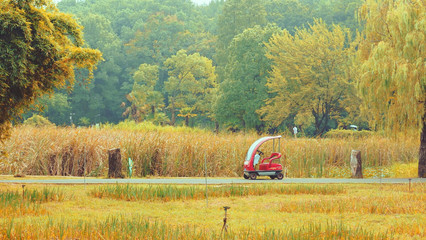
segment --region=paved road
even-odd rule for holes
[[[0,183],[29,183],[52,184],[108,184],[123,183],[146,184],[206,184],[206,179],[202,178],[156,178],[152,179],[148,178],[126,179],[112,179],[90,178],[50,179],[33,179],[29,178],[27,179],[0,180]],[[257,180],[248,180],[237,178],[207,178],[207,184],[250,184],[273,183],[279,184],[294,183],[302,184],[303,183],[331,184],[354,183],[366,183],[370,184],[385,183],[393,184],[406,183],[410,183],[408,178],[359,179],[349,179],[327,178],[286,178],[282,180],[259,179]],[[413,183],[426,183],[426,178],[414,178],[410,180]]]

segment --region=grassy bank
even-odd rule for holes
[[[322,185],[318,186],[310,185],[232,185],[210,187],[208,201],[196,192],[203,190],[202,186],[175,186],[170,191],[170,186],[160,185],[96,185],[80,186],[64,185],[53,188],[47,188],[41,185],[26,185],[27,191],[42,196],[44,192],[49,192],[49,201],[32,201],[28,198],[17,197],[18,206],[31,202],[38,205],[40,212],[21,212],[19,208],[14,208],[4,205],[0,207],[14,211],[13,215],[0,215],[0,239],[152,239],[424,239],[426,235],[426,185],[417,182],[409,189],[407,184],[392,185],[382,184],[367,184]],[[21,185],[0,184],[0,193],[21,193]],[[226,235],[221,232],[224,214],[223,206],[229,206],[227,223],[229,227]],[[163,197],[172,192],[192,192],[198,197],[189,198],[182,194],[172,199]],[[126,195],[133,196],[146,189],[151,193],[138,198],[127,198]],[[105,192],[110,190],[111,194],[106,196]],[[104,194],[101,198],[98,194]]]
[[[204,176],[205,162],[207,162],[207,176],[241,176],[243,169],[242,165],[248,148],[259,136],[252,134],[216,134],[206,131],[188,128],[153,128],[134,125],[120,125],[101,129],[87,128],[63,128],[59,127],[39,128],[21,126],[14,129],[11,137],[3,146],[8,154],[0,162],[0,174],[14,174],[18,173],[44,175],[105,176],[107,169],[107,150],[113,148],[121,148],[124,173],[127,166],[127,159],[131,157],[134,162],[134,176],[156,175],[161,176]],[[376,136],[370,136],[363,138],[327,138],[323,139],[293,138],[284,137],[281,141],[280,150],[286,157],[280,161],[285,165],[286,177],[350,177],[349,165],[350,153],[353,149],[361,150],[365,177],[413,177],[417,175],[418,140],[411,138],[392,139]],[[272,152],[272,144],[265,143],[262,147],[263,152]]]

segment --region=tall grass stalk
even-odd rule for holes
[[[393,239],[393,233],[377,233],[366,231],[361,227],[351,228],[340,222],[330,222],[323,224],[308,223],[296,229],[285,229],[276,230],[272,228],[257,230],[250,228],[245,230],[235,231],[229,229],[227,233],[221,234],[220,229],[205,229],[187,225],[171,225],[156,221],[149,220],[139,216],[128,217],[130,218],[118,217],[111,217],[104,221],[80,221],[76,223],[61,221],[52,224],[44,225],[42,223],[28,222],[14,222],[13,219],[8,221],[0,227],[0,239],[95,239],[93,238],[102,239],[266,239],[270,240],[287,239]]]
[[[163,185],[150,185],[146,186],[134,185],[120,185],[110,185],[95,187],[90,193],[90,195],[99,198],[109,198],[130,201],[144,200],[149,201],[175,201],[173,200],[205,199],[205,188],[201,186],[185,186]],[[267,185],[261,184],[263,185],[239,185],[209,186],[208,189],[209,197],[235,197],[260,196],[270,194],[287,194],[285,195],[308,194],[335,195],[346,192],[341,185]]]
[[[30,214],[37,215],[47,213],[41,206],[42,202],[43,203],[54,201],[60,201],[64,200],[65,194],[61,191],[57,189],[45,188],[39,190],[29,190],[25,189],[23,193],[19,191],[0,191],[0,216],[16,216]]]
[[[219,176],[236,177],[242,175],[244,158],[249,147],[259,136],[252,134],[216,134],[206,131],[187,128],[165,128],[123,123],[116,126],[109,126],[103,129],[85,128],[63,128],[59,127],[39,128],[24,126],[15,127],[11,137],[3,146],[8,154],[0,162],[0,174],[6,174],[53,175],[94,176],[105,175],[107,170],[107,150],[113,148],[120,148],[123,161],[132,158],[134,164],[134,176],[145,176],[150,175],[180,177],[197,176],[201,177],[205,174],[204,157],[207,161],[207,176]],[[323,139],[285,138],[281,140],[281,151],[286,157],[281,159],[281,163],[285,165],[287,177],[350,177],[349,166],[351,149],[361,150],[364,167],[374,169],[392,168],[393,164],[408,164],[415,163],[418,156],[419,141],[410,137],[394,139],[386,138],[379,136],[372,136],[363,138],[327,138]],[[262,147],[262,151],[267,153],[272,151],[272,143],[265,143]],[[127,161],[123,162],[123,171],[127,170]],[[389,177],[395,176],[390,172]]]

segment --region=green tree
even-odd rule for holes
[[[123,91],[122,86],[129,81],[128,74],[124,72],[125,64],[125,58],[123,55],[124,51],[122,42],[112,30],[111,23],[108,19],[101,15],[88,13],[90,14],[83,14],[78,18],[85,30],[84,38],[85,40],[85,46],[98,49],[102,51],[104,60],[99,64],[94,72],[94,76],[91,82],[83,85],[80,74],[76,74],[76,83],[73,91],[69,94],[68,98],[71,108],[70,112],[76,115],[73,118],[78,119],[83,118],[91,120],[91,123],[105,121],[116,122],[123,118],[121,116],[122,110],[119,105],[125,101],[125,94],[131,90]]]
[[[267,12],[267,18],[268,22],[277,24],[280,28],[287,29],[293,35],[296,27],[301,27],[305,24],[312,22],[314,9],[313,10],[311,5],[302,4],[300,0],[270,0],[265,2],[265,8]]]
[[[178,51],[182,47],[182,43],[186,36],[184,28],[184,22],[179,19],[176,15],[167,15],[162,12],[158,12],[151,15],[147,21],[143,26],[143,29],[138,29],[134,38],[127,44],[130,53],[144,60],[144,62],[151,64],[163,63],[168,58]]]
[[[267,16],[268,22],[276,23],[280,27],[288,30],[293,35],[297,29],[313,23],[314,18],[321,18],[328,24],[335,24],[345,28],[350,28],[353,36],[355,36],[357,30],[360,26],[356,16],[356,11],[362,4],[362,0],[267,0],[265,3],[265,8],[268,14]]]
[[[216,86],[215,79],[216,81],[215,69],[212,65],[212,61],[205,57],[201,56],[197,53],[189,55],[188,56],[185,50],[179,50],[176,54],[165,61],[164,64],[168,69],[169,78],[165,83],[165,90],[168,95],[169,108],[171,115],[171,125],[174,125],[176,121],[176,112],[179,111],[181,115],[187,118],[193,117],[195,113],[192,111],[209,111],[200,104],[206,100],[212,92],[212,91]]]
[[[91,107],[87,112],[75,111],[77,117],[87,117],[93,120],[100,120],[116,122],[120,120],[122,110],[120,107],[121,102],[125,101],[125,95],[127,92],[121,89],[124,83],[129,81],[129,77],[125,74],[124,67],[120,64],[125,61],[123,54],[124,50],[122,41],[118,37],[113,31],[110,21],[105,16],[94,14],[88,14],[81,18],[81,23],[85,30],[84,38],[87,45],[93,48],[99,49],[103,54],[104,61],[99,64],[94,72],[94,77],[91,83],[90,91],[87,91],[90,102],[84,104]],[[74,110],[79,110],[79,106],[73,102]],[[72,99],[74,99],[76,92],[72,94]],[[98,103],[93,102],[98,100]]]
[[[11,120],[22,114],[23,110],[27,108],[39,97],[47,93],[53,93],[54,88],[71,87],[74,82],[74,68],[88,68],[90,78],[96,63],[101,59],[100,51],[82,47],[83,43],[81,27],[70,15],[59,12],[49,0],[10,0],[0,2],[0,125],[0,140],[5,139],[9,132]]]
[[[246,29],[252,27],[256,25],[266,25],[266,12],[264,6],[262,2],[258,0],[230,0],[225,2],[222,13],[218,19],[218,24],[219,46],[222,49],[226,49],[236,35],[242,33]]]
[[[237,35],[241,33],[246,29],[258,25],[262,26],[266,25],[266,13],[264,5],[260,0],[229,0],[225,2],[221,15],[218,18],[218,32],[217,49],[215,57],[217,65],[218,81],[220,83],[225,79],[225,66],[227,63],[228,54],[227,49],[233,38]]]
[[[134,83],[132,91],[128,96],[128,100],[133,104],[127,109],[124,115],[128,115],[136,121],[140,121],[144,119],[147,115],[151,115],[151,118],[155,118],[156,112],[164,106],[164,98],[161,92],[155,90],[155,87],[159,78],[158,73],[158,65],[141,64],[139,68],[135,73],[133,77],[134,79]]]
[[[97,119],[104,121],[116,122],[120,120],[123,109],[119,107],[124,102],[128,107],[130,103],[126,98],[133,89],[134,81],[133,76],[142,62],[159,66],[159,79],[155,90],[163,92],[164,84],[168,76],[163,62],[180,49],[187,49],[189,53],[199,52],[206,56],[212,56],[214,52],[215,37],[203,29],[206,19],[197,10],[196,6],[190,0],[164,0],[160,1],[144,0],[129,0],[118,2],[116,0],[86,1],[62,0],[58,4],[61,10],[70,12],[76,15],[84,27],[86,43],[92,48],[97,48],[102,51],[105,59],[94,73],[94,79],[90,85],[81,87],[77,84],[75,89],[69,97],[72,110],[78,118],[86,116],[92,120]]]
[[[426,22],[424,1],[418,0],[407,1],[403,0],[367,0],[360,10],[360,17],[365,23],[365,38],[361,46],[360,56],[362,63],[362,72],[359,87],[364,104],[362,109],[370,118],[373,128],[381,128],[388,131],[407,132],[414,129],[421,130],[420,137],[420,143],[418,177],[426,177],[426,87],[425,56]]]
[[[272,36],[280,31],[278,27],[271,25],[264,28],[257,26],[247,29],[242,33],[236,36],[231,43],[228,49],[228,62],[225,68],[225,79],[220,85],[217,103],[215,111],[219,123],[233,129],[254,129],[261,130],[262,123],[256,111],[261,108],[268,97],[267,89],[265,85],[267,81],[268,73],[271,69],[271,61],[265,56],[266,50],[264,43],[268,41]]]
[[[34,113],[48,118],[49,120],[57,125],[63,125],[69,123],[70,106],[68,100],[67,94],[58,92],[51,95],[44,95],[39,98],[35,101],[35,107],[34,105],[35,110],[29,113],[23,115],[24,118],[32,116]]]
[[[347,45],[350,36],[349,32],[334,24],[331,31],[322,20],[316,20],[308,29],[297,29],[294,37],[285,29],[281,35],[275,35],[266,45],[269,51],[267,57],[273,61],[273,67],[267,85],[273,97],[267,100],[265,106],[258,112],[264,116],[264,120],[270,122],[274,126],[279,126],[288,116],[295,115],[296,125],[309,125],[313,123],[315,127],[315,135],[320,135],[326,131],[330,119],[339,118],[344,110],[344,106],[348,99],[355,96],[354,81],[356,76],[351,75],[352,61],[355,54],[355,44]]]

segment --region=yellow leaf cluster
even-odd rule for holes
[[[372,126],[394,132],[407,131],[420,128],[421,118],[424,114],[426,95],[425,51],[426,25],[424,1],[420,0],[407,1],[401,0],[366,0],[359,13],[360,17],[365,24],[364,40],[361,45],[359,55],[362,62],[361,77],[359,84],[359,89],[364,102],[362,110],[365,115],[369,117]]]
[[[314,120],[319,134],[326,121],[321,123],[322,119],[331,118],[338,115],[344,100],[353,95],[353,78],[350,74],[352,61],[355,51],[355,44],[351,43],[349,31],[336,25],[331,29],[321,20],[317,20],[308,28],[297,29],[294,37],[286,29],[279,35],[275,35],[266,45],[268,50],[267,57],[273,61],[272,70],[267,85],[274,97],[266,101],[266,106],[259,111],[266,121],[270,121],[277,126],[291,114],[295,114],[298,125],[308,124]]]
[[[33,103],[35,99],[47,93],[52,93],[54,88],[72,87],[74,80],[74,68],[85,68],[89,70],[89,79],[91,78],[96,64],[102,59],[100,51],[83,47],[82,28],[70,15],[59,12],[50,0],[33,0],[19,1],[8,0],[0,2],[0,87],[0,110],[0,140],[6,138],[8,130],[7,126],[13,118],[19,117],[23,110]]]

